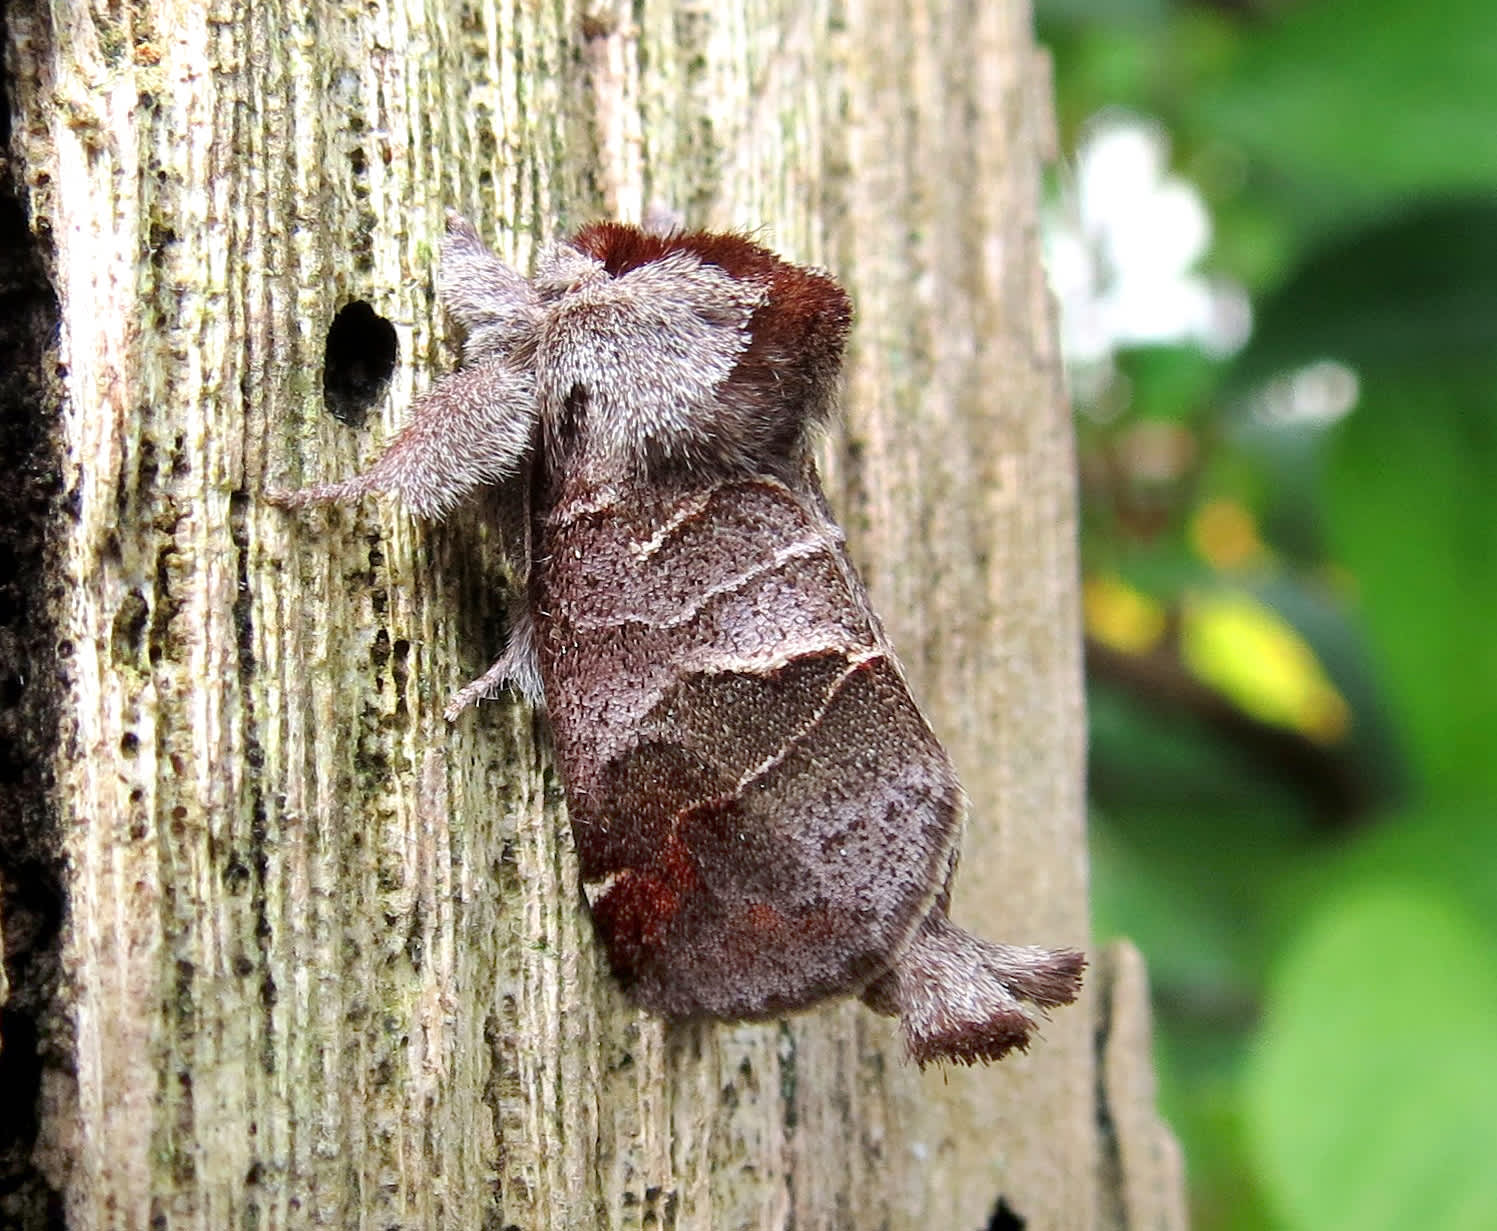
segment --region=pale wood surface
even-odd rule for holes
[[[1051,139],[1047,81],[1023,3],[845,0],[276,3],[95,0],[8,8],[16,154],[60,308],[62,522],[51,570],[63,697],[56,793],[68,909],[34,1159],[76,1227],[380,1227],[983,1228],[1001,1195],[1032,1231],[1109,1225],[1090,1002],[1057,1012],[1032,1053],[991,1069],[917,1073],[903,1063],[893,1023],[845,1003],[774,1025],[669,1027],[632,1009],[611,983],[586,916],[542,721],[509,697],[448,728],[443,701],[499,652],[505,564],[481,506],[428,528],[383,505],[296,519],[266,505],[263,487],[347,475],[374,456],[417,392],[454,360],[432,298],[442,208],[456,204],[522,268],[539,239],[593,217],[671,203],[696,225],[747,227],[790,257],[833,267],[859,307],[843,422],[822,449],[827,488],[911,678],[975,800],[952,915],[994,940],[1087,944],[1081,689],[1072,443],[1037,244],[1038,171]],[[335,312],[359,299],[394,324],[400,352],[391,389],[358,430],[323,411],[322,345]]]

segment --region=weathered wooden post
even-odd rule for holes
[[[748,228],[793,259],[831,266],[858,304],[843,417],[821,451],[826,485],[916,689],[974,798],[953,916],[996,938],[1086,946],[1083,749],[1072,440],[1037,244],[1038,174],[1051,138],[1047,79],[1023,3],[454,3],[90,3],[4,8],[9,151],[0,217],[6,236],[5,514],[0,725],[9,795],[0,805],[0,874],[10,980],[4,1036],[6,1225],[91,1227],[982,1228],[1001,1207],[1029,1229],[1179,1224],[1177,1164],[1151,1112],[1142,980],[1135,964],[1095,966],[1084,1003],[1057,1013],[1032,1052],[989,1069],[920,1073],[902,1062],[895,1024],[848,1003],[771,1025],[668,1027],[632,1008],[612,983],[590,930],[541,722],[512,697],[448,727],[442,703],[499,649],[504,568],[481,508],[430,528],[383,504],[300,524],[260,498],[271,480],[349,473],[375,454],[421,388],[453,361],[432,291],[443,206],[462,206],[512,262],[526,266],[538,238],[581,221],[671,202],[696,225]],[[1097,991],[1128,989],[1107,1011],[1103,1069],[1093,1048]]]

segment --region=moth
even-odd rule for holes
[[[851,310],[847,294],[827,272],[791,264],[743,236],[599,222],[543,249],[531,279],[503,265],[463,217],[449,213],[438,296],[466,333],[461,369],[437,382],[376,464],[355,478],[270,496],[292,509],[390,492],[421,517],[440,518],[482,485],[505,482],[524,492],[528,544],[525,583],[510,605],[508,646],[489,671],[454,695],[448,718],[510,686],[546,708],[586,895],[613,970],[637,1003],[669,1019],[770,1018],[848,993],[898,1020],[913,1061],[986,1062],[1027,1046],[1042,1011],[1075,999],[1085,959],[1076,951],[990,944],[953,925],[947,915],[966,800],[947,755],[919,710],[823,497],[810,449],[812,433],[833,413]]]

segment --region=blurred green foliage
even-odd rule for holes
[[[1497,705],[1497,99],[1497,5],[1490,0],[1035,0],[1039,33],[1054,55],[1063,147],[1075,151],[1096,116],[1118,107],[1161,123],[1172,140],[1172,168],[1199,188],[1214,223],[1205,269],[1240,281],[1251,297],[1255,322],[1248,344],[1230,359],[1167,343],[1120,353],[1106,414],[1078,413],[1087,572],[1134,587],[1169,614],[1150,649],[1090,644],[1096,930],[1135,936],[1151,959],[1164,1104],[1186,1145],[1197,1228],[1410,1228],[1451,1231],[1497,1227]],[[1297,631],[1345,702],[1350,721],[1329,736],[1257,720],[1247,699],[1201,677],[1181,651],[1193,638],[1222,654],[1223,637],[1192,634],[1192,597],[1227,594],[1257,603]],[[1262,414],[1264,388],[1327,358],[1354,369],[1360,393],[1350,414],[1325,425]],[[1213,679],[1250,678],[1261,637],[1235,641],[1245,659]],[[1238,510],[1254,530],[1232,539],[1232,517],[1203,521],[1205,508]]]

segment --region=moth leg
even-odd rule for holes
[[[514,687],[535,704],[543,703],[544,697],[534,639],[534,630],[526,600],[522,594],[511,606],[509,643],[501,656],[484,674],[457,691],[443,713],[448,722],[456,721],[467,708],[495,697],[506,687]]]
[[[1013,1049],[1025,1050],[1038,1023],[1021,1002],[1026,1001],[1042,1009],[1072,1003],[1079,992],[1084,959],[1077,951],[998,945],[983,941],[953,925],[938,906],[925,921],[893,967],[864,990],[862,998],[874,1010],[900,1018],[908,1053],[922,1067],[933,1060],[966,1063],[995,1060]]]
[[[416,515],[434,519],[442,517],[477,488],[515,473],[531,452],[538,416],[532,376],[495,359],[460,370],[442,379],[414,405],[411,418],[378,461],[366,472],[342,481],[295,490],[272,490],[265,493],[269,502],[288,508],[350,502],[375,491],[397,495]]]

